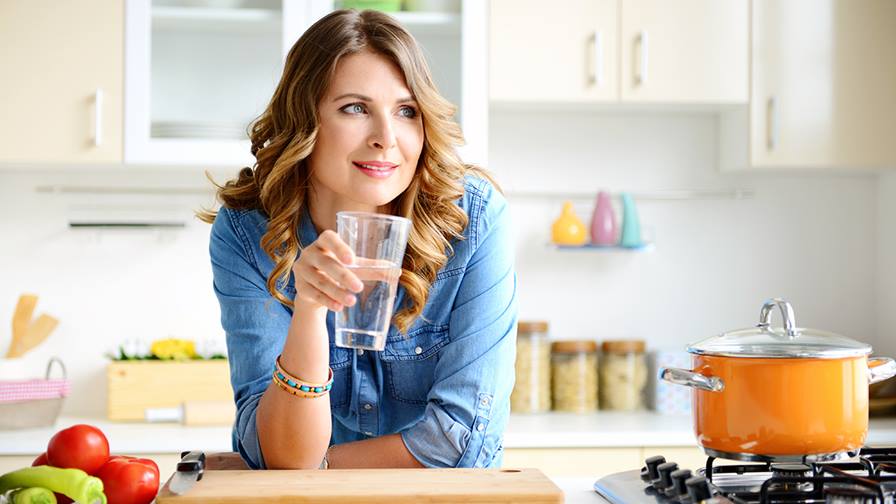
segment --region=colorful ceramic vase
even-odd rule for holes
[[[560,217],[554,221],[552,228],[552,238],[553,242],[559,245],[581,245],[585,244],[587,237],[586,227],[583,222],[579,219],[574,210],[572,202],[568,201],[563,203],[563,208]]]

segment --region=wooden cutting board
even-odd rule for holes
[[[538,469],[336,469],[332,470],[260,470],[206,471],[203,477],[184,496],[171,495],[167,482],[155,500],[158,504],[217,503],[273,503],[284,504],[314,502],[339,503],[377,502],[382,503],[457,502],[496,502],[559,503],[564,501],[563,492]]]

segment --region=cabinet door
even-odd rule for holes
[[[559,5],[549,5],[539,0],[492,0],[490,18],[490,99],[494,101],[591,101],[616,100],[618,96],[618,81],[616,68],[618,0],[568,0]]]
[[[623,0],[621,4],[621,97],[623,101],[638,102],[718,103],[746,103],[748,96],[748,57],[749,9],[748,0]]]
[[[752,87],[750,129],[751,165],[756,166],[809,166],[816,167],[896,165],[896,142],[892,139],[896,128],[896,29],[896,1],[884,0],[753,0]]]
[[[122,2],[117,0],[82,0],[75,2],[60,2],[48,0],[5,0],[0,3],[0,63],[3,67],[3,76],[0,82],[3,116],[0,126],[0,162],[108,162],[122,160],[123,14]]]

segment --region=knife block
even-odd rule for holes
[[[150,408],[173,408],[192,401],[233,401],[233,394],[229,379],[229,366],[227,360],[197,360],[193,361],[112,361],[107,368],[107,382],[108,392],[107,415],[110,420],[129,421],[141,421],[145,419],[145,409]]]

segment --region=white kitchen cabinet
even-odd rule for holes
[[[335,8],[333,0],[248,0],[233,8],[213,8],[188,0],[127,0],[126,49],[125,162],[137,164],[197,165],[203,167],[250,166],[254,163],[247,134],[249,124],[263,112],[280,78],[286,54],[308,26]],[[460,107],[458,116],[468,142],[462,154],[470,161],[485,163],[487,136],[486,56],[477,48],[484,46],[486,28],[484,6],[478,1],[464,1],[460,13],[419,12],[394,14],[422,44],[440,91]]]
[[[746,103],[748,96],[748,62],[749,4],[745,0],[621,0],[620,58],[621,100],[627,102],[720,103]]]
[[[722,114],[720,122],[720,165],[725,172],[777,168],[823,169],[827,168],[896,167],[896,143],[892,140],[896,125],[896,30],[896,3],[889,0],[752,0],[751,97],[749,108]]]
[[[122,99],[123,5],[117,0],[86,0],[75,2],[58,2],[47,0],[5,0],[0,3],[0,63],[3,67],[0,89],[3,117],[0,127],[0,163],[99,163],[120,161],[122,157]]]
[[[704,104],[745,103],[748,95],[748,0],[684,0],[673,2],[661,0],[571,0],[550,8],[537,1],[492,0],[490,16],[490,99],[497,103],[571,102],[576,103],[693,103]]]
[[[490,11],[490,99],[497,101],[554,101],[565,102],[614,101],[619,97],[617,66],[617,36],[618,0],[567,0],[561,6],[549,7],[541,0],[492,0]]]
[[[896,2],[889,0],[753,0],[753,17],[752,96],[750,114],[750,152],[752,166],[896,166],[896,76]]]

